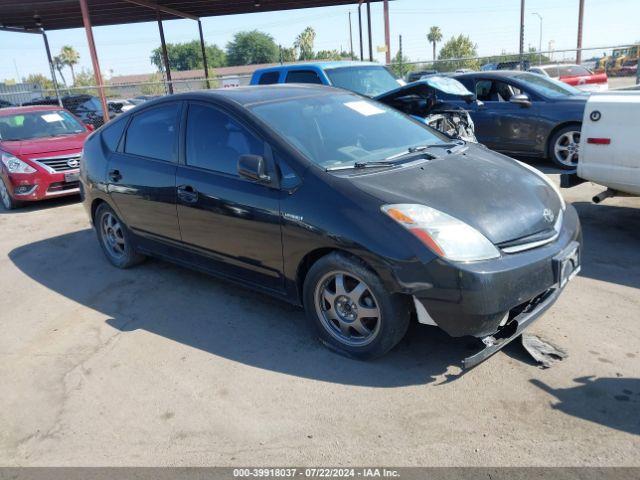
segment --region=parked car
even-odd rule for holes
[[[553,183],[535,169],[471,143],[454,141],[390,107],[350,92],[318,85],[274,85],[177,94],[148,103],[119,117],[87,139],[81,169],[83,200],[106,258],[116,267],[127,269],[151,254],[243,284],[304,307],[311,324],[326,346],[355,358],[376,358],[391,349],[405,334],[413,313],[421,323],[439,326],[450,335],[482,337],[484,349],[465,361],[470,367],[503,347],[551,306],[580,267],[581,231],[576,211],[563,200]]]
[[[410,83],[414,82],[421,79],[426,76],[439,74],[436,70],[424,70],[420,71],[413,71],[407,74],[407,82]]]
[[[473,103],[467,107],[475,125],[475,133],[478,141],[493,149],[512,156],[520,156],[548,158],[562,169],[575,169],[579,159],[580,132],[587,95],[567,84],[529,72],[515,71],[487,71],[458,75],[454,77],[475,94],[480,103]]]
[[[5,100],[0,99],[0,108],[6,108],[14,106],[12,103]]]
[[[251,85],[258,85],[284,83],[305,83],[329,85],[349,90],[393,106],[404,112],[419,118],[429,125],[449,135],[466,140],[475,141],[473,122],[463,105],[472,102],[475,98],[464,86],[455,80],[441,76],[426,76],[421,80],[399,86],[392,74],[382,65],[365,62],[324,62],[286,65],[256,70],[252,76]],[[452,99],[459,100],[455,106],[447,101]]]
[[[98,129],[104,122],[102,105],[99,98],[94,96],[82,94],[83,95],[75,95],[63,96],[61,99],[63,107],[82,120],[85,124],[89,124]],[[58,105],[57,99],[53,98],[42,98],[23,103],[23,106],[42,105]],[[118,113],[115,107],[110,107],[109,110],[110,117],[115,117]]]
[[[601,73],[594,73],[583,66],[572,64],[553,64],[549,65],[543,65],[529,68],[529,72],[535,73],[561,81],[584,91],[593,92],[607,91],[609,87],[607,74],[603,72]]]
[[[84,140],[94,128],[83,124],[69,112],[58,107],[41,106],[8,108],[0,110],[0,198],[5,209],[13,209],[27,202],[79,193],[79,163]]]
[[[623,195],[640,196],[640,158],[637,147],[638,119],[640,118],[640,95],[635,92],[614,92],[607,94],[596,94],[589,97],[584,114],[581,144],[581,158],[576,173],[562,175],[562,187],[570,187],[588,180],[608,188],[593,198],[594,203],[599,203],[606,198]]]
[[[109,110],[117,113],[118,114],[129,110],[135,107],[137,104],[128,99],[109,99],[108,102]]]

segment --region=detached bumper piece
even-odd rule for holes
[[[510,318],[504,327],[499,330],[496,334],[483,338],[482,341],[485,346],[481,351],[463,360],[463,369],[469,369],[474,367],[488,358],[503,348],[512,341],[520,336],[520,334],[552,306],[560,294],[563,289],[555,287],[544,292],[533,299],[513,309],[509,315]]]

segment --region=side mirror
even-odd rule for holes
[[[266,163],[263,157],[259,155],[246,154],[239,157],[237,166],[239,175],[242,177],[259,182],[266,183],[271,181],[271,177],[266,172]]]
[[[523,107],[530,107],[531,105],[531,101],[527,94],[517,94],[512,96],[509,100],[510,103],[513,103],[519,105]]]
[[[95,126],[93,124],[87,123],[89,124],[85,124],[86,129],[92,132],[95,131]]]

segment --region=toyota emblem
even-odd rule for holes
[[[544,209],[543,212],[543,217],[548,223],[552,223],[555,219],[555,215],[552,210],[548,209]]]
[[[77,168],[79,165],[79,160],[74,158],[67,161],[67,165],[71,168]]]

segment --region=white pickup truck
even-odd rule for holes
[[[580,158],[576,172],[562,175],[561,184],[565,189],[586,181],[590,181],[608,188],[592,199],[597,204],[607,198],[615,196],[640,196],[640,91],[593,93],[586,104],[582,125],[580,147]]]

